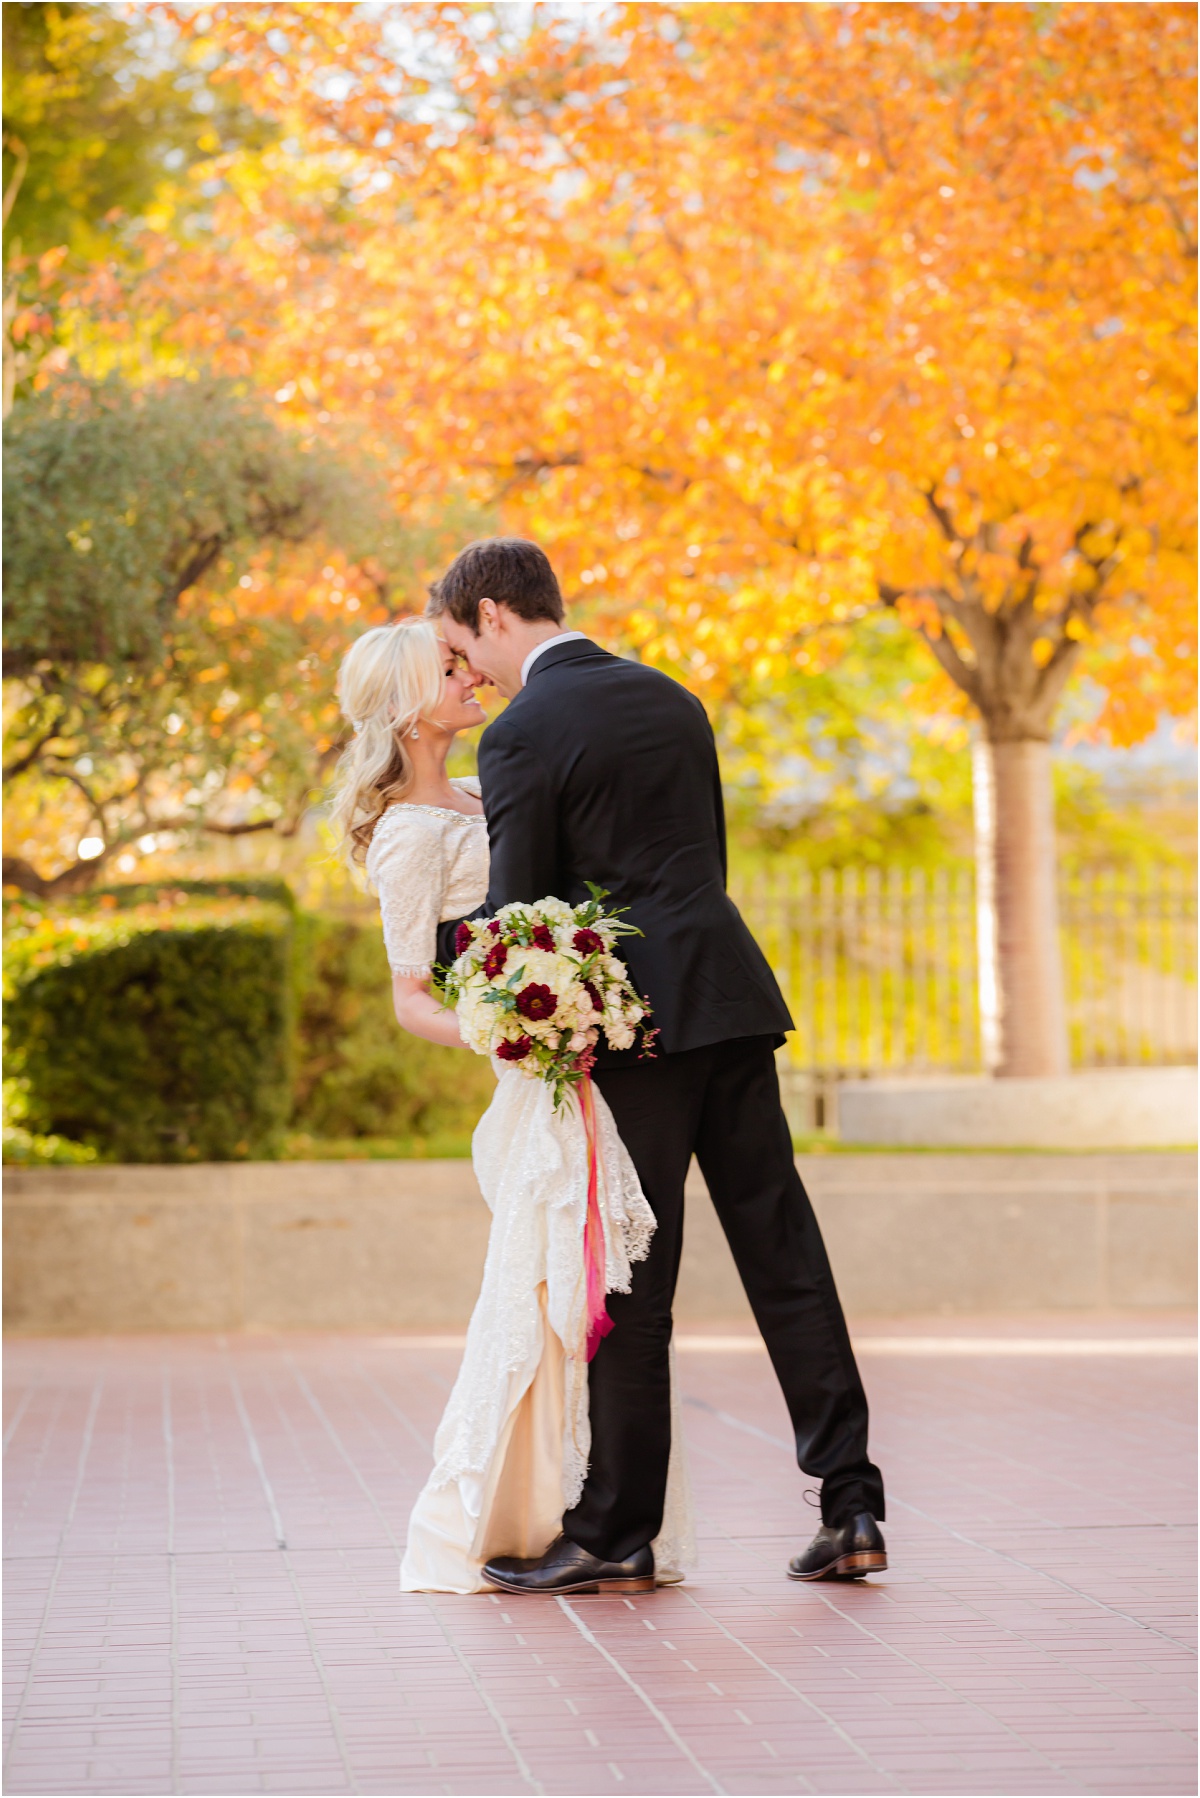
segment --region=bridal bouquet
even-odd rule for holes
[[[440,984],[442,1000],[456,1008],[463,1038],[478,1054],[492,1055],[553,1086],[556,1108],[568,1090],[588,1075],[601,1031],[612,1049],[630,1049],[641,1034],[644,1054],[651,1052],[654,1032],[648,1028],[648,1008],[631,986],[625,965],[612,951],[620,936],[641,932],[602,905],[607,893],[588,882],[591,900],[573,907],[551,896],[532,904],[510,903],[490,919],[460,923],[456,940],[457,957]]]

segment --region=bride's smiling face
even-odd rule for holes
[[[464,660],[455,653],[444,640],[439,638],[445,677],[443,697],[436,716],[432,721],[445,730],[453,733],[472,728],[484,721],[486,715],[482,706],[475,696],[475,680]]]

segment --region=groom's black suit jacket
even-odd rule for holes
[[[588,899],[587,881],[602,887],[644,935],[622,938],[618,948],[640,993],[650,1001],[664,1054],[738,1038],[774,1035],[794,1027],[769,965],[725,890],[726,858],[723,802],[713,733],[699,701],[680,685],[656,671],[578,639],[544,649],[531,668],[527,684],[484,734],[479,749],[479,772],[490,843],[491,869],[486,915],[507,903],[555,896],[573,904]],[[603,1053],[600,1062],[633,1058]],[[442,959],[452,956],[443,938]]]

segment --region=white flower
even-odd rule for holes
[[[557,927],[561,929],[574,928],[576,924],[575,912],[573,908],[557,898],[549,897],[538,902],[534,910],[552,928]]]
[[[548,984],[558,995],[575,972],[554,953],[536,948],[517,945],[509,949],[501,983],[506,984],[515,975],[519,976],[516,990],[529,983]]]

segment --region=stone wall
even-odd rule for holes
[[[5,1327],[19,1333],[229,1329],[460,1329],[471,1313],[490,1220],[467,1161],[363,1161],[7,1170],[5,1220]],[[846,1307],[853,1315],[888,1315],[1187,1306],[1195,1300],[1195,1163],[1182,1154],[882,1154],[803,1156],[797,1160],[819,1216]],[[750,1315],[703,1181],[693,1169],[677,1313],[683,1323],[745,1321]]]
[[[836,1091],[838,1133],[843,1143],[932,1148],[1044,1148],[1082,1151],[1181,1148],[1197,1141],[1197,1072],[1195,1066],[1091,1069],[1057,1077],[991,1079],[969,1076],[930,1076],[843,1082]]]

